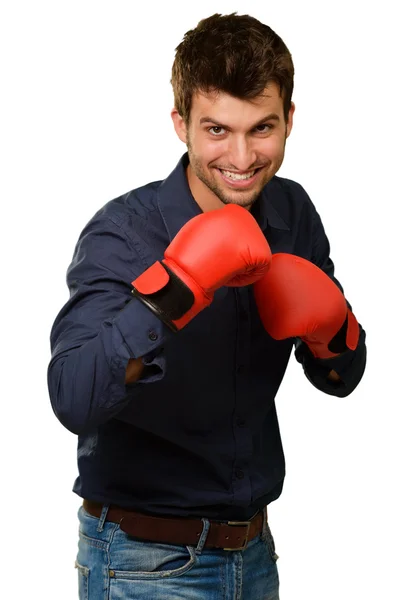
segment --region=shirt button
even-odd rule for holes
[[[154,341],[158,339],[158,334],[156,332],[152,331],[151,331],[148,336],[151,341]]]
[[[236,421],[237,425],[240,427],[244,427],[246,425],[246,421],[245,420],[241,418],[237,418]]]
[[[245,366],[243,365],[238,365],[236,369],[237,373],[241,374],[242,373],[245,371]]]
[[[235,472],[236,477],[239,479],[243,479],[244,477],[244,472],[242,470],[238,469]]]

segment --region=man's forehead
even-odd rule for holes
[[[271,82],[257,95],[255,97],[247,99],[242,99],[231,95],[224,91],[219,89],[201,90],[196,90],[193,94],[193,103],[202,104],[208,104],[213,105],[227,99],[240,100],[238,101],[254,104],[262,104],[268,99],[270,100],[275,99],[281,99],[280,88],[276,83]]]
[[[282,115],[283,109],[283,101],[279,94],[279,89],[275,87],[277,89],[270,89],[266,88],[260,95],[250,99],[241,99],[230,95],[225,92],[216,90],[207,92],[203,91],[194,92],[191,111],[195,123],[206,122],[206,117],[218,118],[229,117],[236,112],[246,115],[251,115],[252,119],[258,119],[262,114],[275,113]]]

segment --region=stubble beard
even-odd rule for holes
[[[260,195],[265,186],[279,169],[283,162],[286,142],[286,135],[282,152],[278,159],[276,166],[267,176],[262,182],[260,187],[249,194],[244,191],[238,192],[236,189],[232,194],[227,192],[217,184],[213,176],[209,177],[204,170],[201,160],[194,154],[190,139],[186,143],[191,166],[195,174],[204,184],[209,189],[216,195],[223,204],[237,204],[245,208],[250,208],[255,202]]]

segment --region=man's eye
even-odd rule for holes
[[[271,128],[272,130],[272,125],[266,124],[260,124],[262,125],[258,125],[256,129],[259,130],[259,133],[264,133],[270,131]],[[267,130],[259,129],[261,128],[268,128]]]
[[[225,132],[225,128],[220,126],[213,126],[208,129],[208,130],[213,136],[217,137],[222,135],[224,134],[220,132]],[[273,127],[272,125],[268,124],[261,124],[254,129],[260,133],[268,133]]]
[[[224,128],[219,126],[211,126],[208,131],[214,135],[212,136],[218,136],[221,129],[222,130],[224,131]],[[215,131],[213,133],[213,130],[217,130]]]

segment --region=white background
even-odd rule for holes
[[[279,174],[299,181],[308,191],[322,217],[330,241],[337,274],[360,322],[367,331],[368,365],[363,381],[349,398],[339,399],[324,395],[312,387],[293,358],[277,399],[288,472],[282,497],[270,506],[269,515],[278,553],[282,600],[414,599],[413,397],[412,380],[412,276],[413,50],[408,1],[310,2],[208,2],[204,8],[185,3],[73,1],[3,3],[0,15],[1,91],[2,337],[2,397],[1,562],[3,569],[2,598],[76,599],[77,498],[71,490],[76,473],[76,437],[62,427],[51,410],[46,382],[50,329],[55,316],[68,298],[65,276],[81,228],[105,202],[149,181],[166,178],[186,148],[176,137],[169,115],[173,100],[169,81],[175,49],[186,32],[213,12],[251,14],[272,27],[283,38],[292,53],[296,70],[294,98],[297,107],[285,161]]]

